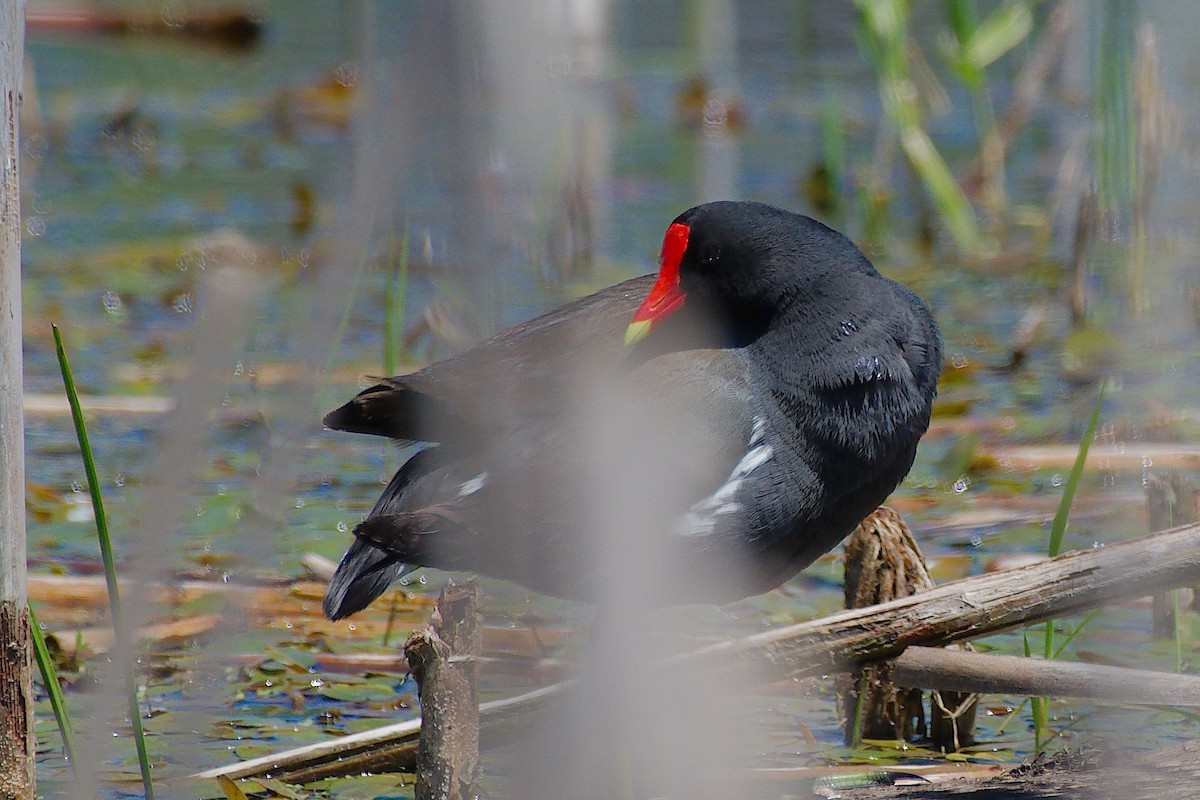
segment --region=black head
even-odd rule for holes
[[[669,227],[663,245],[661,270],[658,281],[632,322],[626,341],[638,341],[653,327],[680,308],[710,318],[724,333],[724,345],[741,347],[753,341],[801,304],[834,308],[853,299],[855,281],[846,278],[878,275],[870,263],[845,236],[808,217],[757,202],[721,201],[697,206],[678,216]]]

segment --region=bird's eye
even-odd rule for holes
[[[720,252],[719,247],[711,246],[704,249],[700,254],[699,263],[702,266],[709,267],[714,265],[720,260]]]

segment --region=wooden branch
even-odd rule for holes
[[[163,396],[144,396],[110,395],[106,396],[84,395],[79,397],[81,405],[88,418],[99,415],[144,417],[162,415],[174,410],[174,403],[171,398]],[[24,393],[23,404],[25,415],[29,417],[65,417],[70,415],[69,403],[63,393]]]
[[[305,569],[313,578],[327,582],[331,581],[336,571],[337,563],[325,557],[315,553],[306,553],[301,559],[301,564]]]
[[[853,610],[715,645],[663,660],[664,669],[677,667],[696,657],[721,662],[730,673],[788,677],[816,675],[868,661],[895,657],[907,647],[917,645],[938,646],[1072,614],[1115,601],[1145,596],[1160,590],[1191,583],[1200,578],[1200,527],[1199,523],[1088,551],[1077,551],[1030,566],[978,576],[950,583],[914,596],[863,609]]]
[[[1086,463],[1087,469],[1141,469],[1147,458],[1160,468],[1194,469],[1200,466],[1200,445],[1142,442],[1135,446],[1097,445],[1090,448]],[[1064,443],[1044,445],[984,445],[979,448],[979,455],[1007,465],[1020,473],[1055,467],[1070,468],[1078,452],[1078,445]]]
[[[199,778],[227,777],[233,779],[268,776],[300,784],[324,778],[390,768],[411,770],[415,763],[421,719],[414,719],[343,737],[204,771],[193,776]],[[481,747],[485,749],[509,738],[511,732],[522,727],[532,711],[541,708],[572,684],[563,682],[504,700],[486,702],[479,706],[481,722]]]
[[[665,676],[695,659],[705,659],[730,673],[799,677],[852,668],[859,663],[896,657],[910,645],[943,645],[1093,608],[1113,601],[1146,596],[1160,590],[1200,581],[1200,524],[1196,524],[1097,549],[1069,553],[1041,563],[965,579],[882,605],[854,610],[677,655],[659,662]],[[370,769],[369,751],[379,747],[391,757],[402,751],[415,753],[415,737],[420,721],[410,722],[206,771],[198,776],[241,778],[268,774],[298,782]],[[507,733],[533,710],[564,691],[571,683],[562,683],[517,697],[480,706],[483,746]]]
[[[168,36],[238,49],[249,49],[261,40],[263,22],[253,14],[235,9],[181,9],[178,14],[167,15],[129,11],[111,12],[102,6],[92,3],[61,3],[56,6],[39,6],[28,13],[27,22],[30,29],[38,32],[121,35],[131,34]]]
[[[962,692],[1085,699],[1108,704],[1133,704],[1200,707],[1200,680],[1199,676],[1057,660],[1048,660],[941,648],[910,647],[892,662],[892,678],[902,685],[923,688],[939,688]]]

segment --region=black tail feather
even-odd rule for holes
[[[416,453],[396,473],[372,510],[367,520],[383,525],[389,535],[372,544],[371,538],[358,535],[373,527],[364,523],[355,530],[356,537],[343,557],[328,587],[323,603],[323,609],[327,619],[336,620],[357,613],[383,594],[391,583],[419,566],[404,562],[402,554],[391,548],[388,543],[398,544],[400,538],[393,518],[404,501],[404,491],[415,479],[436,466],[445,455],[438,446]],[[343,410],[354,404],[352,400]]]
[[[394,554],[378,549],[356,538],[343,557],[328,587],[323,602],[323,612],[329,620],[337,620],[351,615],[365,608],[387,590],[389,584],[416,568],[405,564]]]
[[[391,378],[365,390],[343,405],[325,415],[323,422],[328,429],[388,437],[393,439],[418,442],[443,442],[468,435],[470,431],[465,421],[442,402],[405,383],[405,378]]]
[[[335,430],[386,436],[398,439],[417,440],[418,395],[402,386],[387,381],[364,390],[344,405],[326,415],[322,420],[326,427]]]

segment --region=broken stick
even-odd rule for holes
[[[476,796],[474,788],[479,766],[479,731],[478,664],[482,649],[482,637],[478,609],[478,580],[472,578],[462,583],[448,582],[442,591],[430,626],[411,635],[404,648],[411,672],[418,683],[422,718],[416,762],[416,800],[467,800]]]

